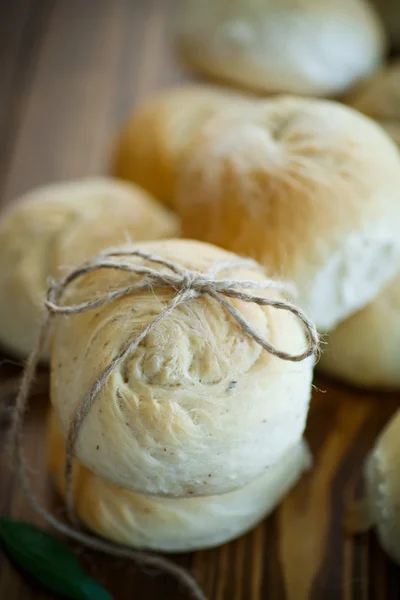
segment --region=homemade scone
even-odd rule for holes
[[[395,389],[400,387],[400,277],[398,274],[385,288],[373,302],[338,325],[336,329],[331,332],[318,363],[319,370],[356,386],[384,389]]]
[[[143,190],[133,185],[106,178],[94,178],[48,185],[32,190],[10,205],[0,216],[0,344],[17,356],[24,357],[32,350],[44,312],[43,300],[50,278],[57,278],[66,273],[65,269],[83,261],[105,248],[129,241],[175,237],[179,231],[177,219]]]
[[[167,552],[183,552],[212,547],[226,542],[244,533],[269,514],[295,484],[303,472],[309,468],[312,459],[306,444],[302,439],[288,450],[276,464],[268,468],[260,477],[233,492],[219,495],[188,498],[169,498],[143,495],[125,490],[108,482],[91,472],[78,461],[74,461],[74,478],[73,482],[75,510],[78,517],[87,527],[103,537],[128,546]],[[64,473],[65,443],[53,413],[50,417],[48,433],[48,455],[49,469],[58,491],[65,497],[65,477]]]
[[[400,61],[397,60],[384,68],[358,86],[347,98],[347,103],[354,108],[377,121],[389,134],[400,148]],[[400,3],[398,6],[400,16]]]
[[[195,137],[182,170],[177,192],[177,210],[182,219],[183,235],[188,238],[201,239],[255,259],[266,266],[269,273],[294,282],[299,292],[297,301],[322,332],[328,330],[374,298],[400,267],[400,155],[396,146],[379,125],[357,112],[336,102],[285,96],[266,100],[251,107],[243,107],[211,119]]]
[[[365,500],[359,508],[356,523],[356,529],[366,529],[371,527],[375,528],[381,544],[384,549],[395,562],[400,563],[400,478],[399,474],[400,458],[400,411],[397,411],[379,437],[373,449],[367,459],[365,467],[366,495]]]
[[[187,63],[197,70],[217,78],[258,91],[303,94],[314,96],[337,95],[342,93],[357,81],[374,71],[383,61],[386,43],[382,24],[370,4],[361,0],[237,0],[182,0],[176,10],[175,31],[178,50]]]
[[[118,177],[135,182],[151,192],[160,200],[173,207],[175,184],[180,164],[193,134],[215,111],[224,110],[237,103],[247,101],[246,97],[225,89],[211,86],[193,84],[169,89],[144,102],[141,106],[137,107],[123,129],[115,149],[113,172]]]
[[[80,276],[65,288],[59,302],[64,307],[80,305],[118,291],[112,300],[92,310],[54,319],[52,333],[51,378],[51,401],[65,437],[75,428],[76,416],[94,382],[99,382],[106,369],[109,374],[103,386],[98,386],[93,405],[85,414],[74,448],[75,456],[94,473],[126,489],[146,494],[185,497],[225,493],[244,486],[282,458],[302,437],[308,411],[314,358],[292,362],[266,351],[243,328],[215,296],[195,292],[188,284],[203,274],[213,274],[214,280],[243,281],[243,291],[255,292],[264,299],[283,300],[282,292],[273,289],[255,290],[250,283],[265,281],[266,272],[253,262],[251,266],[234,255],[212,245],[186,240],[167,240],[136,244],[132,250],[150,253],[191,271],[179,285],[190,292],[188,301],[177,305],[158,321],[130,354],[110,372],[109,365],[176,297],[179,287],[156,283],[152,277],[150,287],[122,297],[119,290],[147,284],[149,267],[165,275],[172,272],[164,265],[141,257],[113,255],[113,261],[139,267],[143,275],[114,268],[98,269]],[[310,348],[300,319],[289,311],[234,298],[227,293],[224,297],[228,307],[236,308],[242,319],[276,348],[299,358]],[[240,290],[240,284],[230,284]]]

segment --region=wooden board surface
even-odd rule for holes
[[[174,60],[167,27],[172,5],[168,0],[3,0],[0,7],[0,190],[3,205],[36,184],[105,172],[114,133],[133,105],[155,90],[189,78]],[[211,600],[394,600],[400,598],[400,570],[385,557],[372,534],[354,538],[344,535],[343,524],[347,504],[360,488],[362,462],[378,433],[399,405],[399,395],[364,393],[322,380],[317,380],[307,430],[307,437],[315,458],[314,466],[273,515],[243,538],[214,550],[178,556],[174,559],[192,570]],[[185,600],[189,596],[167,576],[151,572],[144,573],[126,561],[109,560],[79,549],[83,563],[112,593],[115,600],[142,599]],[[42,467],[44,459],[43,434],[47,402],[46,393],[35,399],[25,434],[27,452],[34,466],[32,473],[36,489],[48,506],[61,511]],[[0,424],[0,513],[40,522],[27,505],[9,467],[6,446],[7,423],[4,419]],[[0,598],[6,600],[43,600],[53,597],[15,571],[0,551]],[[5,392],[7,382],[19,369],[4,362],[0,368],[0,394]]]

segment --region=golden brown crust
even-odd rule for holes
[[[168,90],[149,100],[135,110],[122,131],[115,151],[113,171],[117,177],[135,182],[151,192],[158,198],[170,206],[174,207],[174,195],[177,173],[188,144],[194,132],[211,116],[223,107],[244,101],[244,97],[217,87],[201,85],[188,85]]]
[[[267,466],[276,462],[302,435],[308,408],[313,361],[291,363],[271,355],[245,333],[218,302],[209,296],[200,296],[178,306],[155,327],[109,379],[86,418],[75,449],[79,459],[95,473],[123,487],[143,493],[170,496],[206,495],[228,492],[259,476]],[[174,289],[155,288],[116,300],[104,307],[54,321],[51,366],[51,400],[65,433],[85,394],[124,345],[147,326],[175,295]],[[304,332],[295,317],[286,311],[239,300],[229,299],[251,325],[274,346],[289,353],[297,353],[305,348]],[[185,267],[205,272],[214,264],[238,258],[212,245],[186,240],[167,240],[138,244],[137,248],[170,260]],[[119,271],[104,269],[85,276],[65,291],[63,301],[69,304],[79,304],[133,281]],[[266,277],[262,269],[236,266],[218,274],[218,278],[260,281]],[[279,293],[269,288],[261,294],[279,299]],[[127,258],[134,264],[147,264],[141,258]]]

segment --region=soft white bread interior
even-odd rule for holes
[[[177,10],[175,29],[178,47],[184,59],[197,70],[234,84],[265,92],[285,92],[318,96],[339,94],[377,68],[383,59],[385,47],[385,37],[382,25],[377,15],[369,3],[358,0],[182,0]]]
[[[43,302],[50,278],[59,278],[66,274],[66,270],[110,246],[131,241],[177,236],[179,230],[177,218],[156,202],[148,193],[133,185],[106,178],[92,178],[43,186],[29,192],[6,208],[0,218],[0,342],[3,347],[20,357],[24,357],[32,350],[44,311]]]
[[[183,236],[211,242],[243,255],[249,255],[268,267],[268,272],[294,282],[298,289],[298,302],[322,331],[328,330],[373,299],[399,268],[400,231],[400,155],[394,143],[376,123],[357,112],[336,102],[292,97],[276,97],[251,106],[244,106],[213,118],[196,134],[183,167],[178,189],[177,209],[182,218]]]
[[[148,496],[127,491],[108,482],[94,474],[77,461],[74,462],[74,497],[77,516],[90,529],[102,536],[116,542],[139,548],[172,552],[183,552],[216,546],[241,535],[270,513],[289,491],[304,471],[310,467],[311,457],[306,444],[302,439],[287,451],[283,457],[256,479],[236,491],[221,495],[189,498],[167,498]],[[65,442],[53,413],[49,419],[48,451],[49,469],[58,490],[65,497],[65,478],[64,474]]]
[[[284,361],[270,354],[246,334],[220,303],[207,294],[179,305],[152,330],[133,353],[113,372],[86,417],[77,441],[76,456],[93,472],[127,489],[147,494],[173,496],[212,495],[227,492],[242,487],[277,462],[302,437],[310,398],[313,358],[298,362]],[[176,294],[176,290],[154,285],[153,289],[119,299],[100,308],[54,321],[51,363],[51,398],[64,434],[84,397],[103,370],[128,342],[153,320]],[[257,331],[279,349],[296,354],[306,349],[305,335],[299,320],[287,311],[226,298]],[[138,244],[134,247],[202,273],[215,266],[239,257],[211,245],[187,240],[166,240]],[[63,304],[78,304],[137,281],[137,276],[110,269],[103,269],[86,275],[72,283],[63,296]],[[216,278],[261,281],[267,276],[261,267],[233,266],[219,272]],[[165,272],[165,267],[134,257],[125,257],[130,263],[151,267]],[[271,289],[256,293],[274,298],[282,298],[277,291]]]
[[[397,411],[379,437],[373,449],[366,462],[365,470],[366,490],[366,523],[376,528],[379,539],[384,549],[395,562],[400,563],[400,429],[400,411]]]
[[[357,386],[387,389],[395,389],[400,387],[400,276],[396,276],[385,288],[373,302],[341,323],[328,337],[318,364],[318,369],[327,374]]]

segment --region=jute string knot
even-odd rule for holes
[[[33,507],[43,518],[60,532],[88,547],[114,556],[130,558],[141,564],[158,567],[176,577],[187,586],[198,600],[206,600],[205,595],[191,574],[173,562],[150,553],[132,550],[104,541],[58,519],[42,506],[31,488],[22,449],[23,420],[27,410],[30,392],[35,377],[36,369],[49,334],[52,319],[58,315],[77,315],[147,290],[172,289],[176,292],[170,301],[165,304],[158,315],[137,334],[123,344],[121,350],[103,370],[79,405],[70,422],[66,443],[65,477],[66,483],[66,501],[69,518],[74,522],[74,498],[72,480],[72,467],[75,449],[80,429],[99,393],[103,389],[112,373],[132,354],[151,331],[179,306],[202,296],[209,296],[221,305],[237,323],[239,328],[270,354],[283,360],[299,362],[319,352],[319,339],[315,326],[298,307],[287,300],[270,298],[249,293],[243,290],[260,290],[273,289],[283,291],[291,291],[285,284],[269,279],[261,281],[251,280],[217,279],[223,271],[242,268],[259,270],[259,265],[253,261],[244,259],[215,263],[206,274],[187,269],[176,263],[146,252],[129,248],[109,250],[75,268],[58,282],[53,282],[48,289],[45,302],[47,313],[40,330],[36,344],[26,364],[16,402],[11,432],[11,440],[16,469],[27,497]],[[238,309],[229,302],[227,298],[288,311],[295,315],[301,322],[306,332],[307,346],[303,352],[293,355],[275,347],[252,326]],[[62,302],[63,294],[73,282],[93,272],[105,269],[121,271],[132,274],[132,280],[129,284],[79,304],[69,305]],[[141,264],[130,260],[121,260],[125,257],[143,259]],[[165,269],[144,265],[143,261]]]

